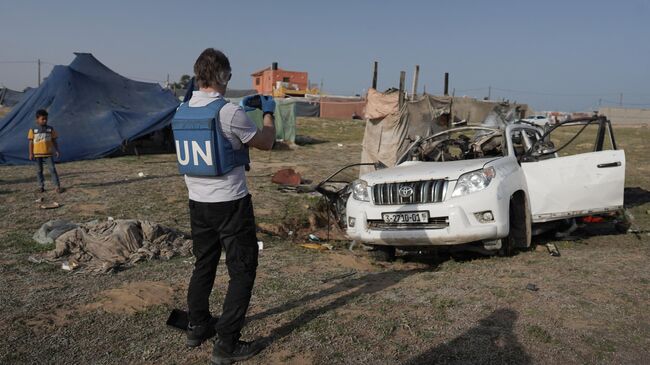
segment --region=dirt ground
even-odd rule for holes
[[[244,339],[265,338],[270,346],[246,364],[430,364],[434,363],[547,364],[638,364],[650,362],[650,275],[648,263],[650,256],[650,158],[646,147],[650,134],[649,128],[616,128],[617,141],[627,154],[626,204],[634,218],[635,233],[618,234],[609,226],[577,231],[577,241],[558,241],[550,237],[534,237],[534,243],[554,242],[563,255],[552,258],[543,245],[510,257],[485,257],[405,256],[390,264],[375,264],[359,246],[348,251],[348,242],[335,242],[333,250],[324,251],[301,248],[302,237],[292,240],[258,234],[264,245]],[[92,275],[63,271],[58,265],[29,263],[28,256],[53,248],[32,242],[31,236],[42,223],[58,217],[80,222],[110,217],[146,219],[189,232],[186,190],[172,154],[137,157],[133,156],[62,164],[57,167],[66,192],[58,196],[48,184],[46,193],[37,195],[33,166],[0,167],[0,309],[0,364],[47,363],[70,363],[207,364],[212,348],[210,341],[196,350],[184,347],[184,334],[164,326],[170,309],[185,307],[186,290],[192,266],[191,258],[179,257],[166,261],[149,261],[113,274]],[[270,224],[287,221],[303,225],[318,198],[307,194],[281,193],[270,181],[270,174],[283,166],[293,168],[316,183],[340,166],[359,160],[364,123],[306,118],[298,121],[298,133],[328,141],[290,151],[254,152],[249,181],[259,222]],[[218,315],[228,279],[222,264],[211,299],[213,312]],[[59,209],[41,210],[35,201],[39,197],[62,204]],[[535,284],[540,290],[526,290],[527,284]]]

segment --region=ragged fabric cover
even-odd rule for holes
[[[60,235],[54,241],[55,245],[54,249],[41,255],[37,260],[41,260],[53,262],[60,261],[67,261],[79,266],[82,270],[92,272],[108,272],[121,267],[129,266],[139,261],[155,259],[168,259],[174,256],[190,256],[191,241],[185,238],[182,233],[149,221],[129,220],[109,220],[100,222],[95,221],[83,224]]]
[[[387,166],[394,166],[397,160],[418,136],[423,138],[448,128],[439,120],[442,115],[450,113],[451,103],[451,97],[437,97],[429,95],[424,95],[412,101],[406,101],[398,113],[396,109],[393,113],[387,115],[382,119],[367,119],[362,148],[361,163],[372,163],[381,162]],[[378,93],[371,97],[369,91],[368,106],[372,100],[383,99],[386,95],[390,96],[398,93],[382,94]],[[360,175],[374,171],[374,166],[361,166]],[[370,115],[380,115],[380,107],[370,111],[378,113]],[[385,109],[381,113],[389,111]]]

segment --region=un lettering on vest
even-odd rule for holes
[[[205,146],[204,150],[198,141],[191,141],[191,146],[188,140],[182,141],[183,145],[183,149],[181,153],[180,143],[181,141],[177,140],[175,141],[176,147],[177,157],[179,164],[183,166],[187,166],[190,162],[190,145],[191,147],[192,164],[195,166],[199,166],[199,157],[203,160],[206,165],[211,166],[213,165],[212,144],[209,140],[204,142]]]

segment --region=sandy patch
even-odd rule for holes
[[[98,301],[84,306],[84,310],[103,310],[110,313],[120,313],[133,314],[152,306],[172,303],[174,290],[169,284],[151,281],[145,281],[141,282],[134,282],[128,283],[120,288],[107,290],[100,293]]]
[[[330,253],[328,256],[329,259],[339,266],[360,271],[376,271],[377,267],[367,258],[358,256],[351,254]]]

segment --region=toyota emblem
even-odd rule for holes
[[[407,198],[413,195],[414,191],[413,187],[409,185],[401,185],[398,190],[400,196],[404,198]]]

